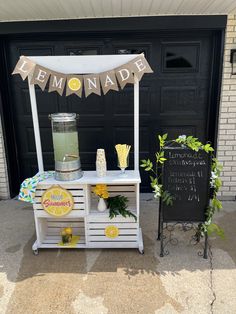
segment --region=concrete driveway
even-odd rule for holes
[[[137,314],[201,313],[236,314],[236,202],[225,202],[223,211],[217,216],[217,221],[226,231],[226,240],[211,238],[211,250],[209,259],[205,260],[197,255],[201,246],[194,246],[189,243],[191,236],[190,232],[175,231],[175,235],[179,240],[178,246],[168,246],[170,254],[163,258],[159,258],[159,244],[156,240],[157,218],[157,204],[146,195],[141,202],[141,223],[144,235],[145,254],[141,255],[135,250],[40,250],[38,257],[32,254],[31,246],[35,238],[32,208],[28,204],[14,200],[0,202],[0,313],[21,314],[46,313],[110,314]]]

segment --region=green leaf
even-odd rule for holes
[[[218,210],[222,209],[222,204],[217,198],[213,198],[212,203],[213,206]]]
[[[222,184],[221,180],[218,178],[216,178],[215,181],[215,186],[217,190],[217,192],[220,188]]]
[[[157,184],[157,178],[152,178],[154,177],[150,176],[151,184],[152,187]]]
[[[146,166],[146,164],[141,164],[140,167],[145,168]]]
[[[163,157],[162,158],[161,156],[160,161],[166,161],[167,159]]]
[[[168,135],[168,133],[166,133],[162,136],[163,140],[166,140]]]
[[[202,146],[206,153],[207,151],[207,153],[210,152],[214,151],[214,150],[209,143],[207,144]]]

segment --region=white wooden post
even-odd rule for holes
[[[28,78],[29,91],[31,104],[32,115],[34,132],[36,149],[38,166],[38,170],[40,173],[44,172],[43,158],[42,153],[41,141],[40,134],[38,116],[37,105],[35,92],[35,88],[33,84],[30,84],[30,75]]]
[[[137,77],[135,75],[134,77],[134,170],[139,170],[139,82]]]

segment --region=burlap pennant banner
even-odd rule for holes
[[[105,72],[93,74],[80,75],[74,74],[65,74],[53,71],[40,65],[36,64],[28,58],[24,56],[21,56],[15,67],[15,68],[12,74],[20,74],[23,80],[28,76],[30,77],[30,84],[37,84],[43,90],[44,90],[49,79],[49,92],[55,91],[62,95],[66,87],[66,96],[74,94],[82,98],[82,91],[84,87],[85,97],[87,97],[91,94],[95,94],[101,96],[101,88],[105,96],[109,90],[119,91],[119,87],[122,89],[129,83],[134,85],[134,74],[138,79],[140,81],[145,73],[153,73],[153,71],[145,58],[144,54],[140,54],[140,55],[127,63],[123,64],[123,65]]]
[[[101,96],[101,88],[100,83],[99,74],[94,74],[90,75],[83,75],[84,82],[85,96],[87,97],[91,94],[93,93],[98,95]]]
[[[141,80],[142,76],[146,73],[153,73],[153,71],[147,61],[144,56],[144,54],[139,54],[141,55],[132,60],[129,64],[133,73],[135,74],[139,81]]]
[[[122,89],[124,88],[127,83],[129,83],[133,84],[134,82],[134,78],[133,74],[132,69],[129,63],[126,64],[120,67],[115,69],[115,73],[118,81],[121,88]]]
[[[83,80],[83,76],[81,75],[67,75],[66,93],[66,96],[68,96],[72,94],[75,94],[79,96],[80,97],[82,96]]]
[[[23,80],[25,80],[27,77],[33,70],[36,64],[26,57],[25,56],[21,56],[15,67],[14,72],[13,70],[12,75],[16,74],[20,74]]]
[[[115,72],[116,71],[112,70],[107,72],[101,73],[100,74],[100,79],[102,88],[104,95],[110,90],[114,90],[117,91],[119,90],[116,77]]]
[[[51,73],[51,71],[50,70],[39,65],[36,65],[30,82],[32,84],[36,84],[43,90],[44,90],[48,81],[49,77]]]
[[[51,72],[51,74],[49,84],[49,92],[56,91],[62,96],[64,89],[66,81],[67,76],[63,74],[56,72]]]

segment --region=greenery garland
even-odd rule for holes
[[[141,160],[141,166],[146,171],[151,173],[150,178],[151,182],[151,186],[153,190],[155,198],[162,198],[162,200],[165,204],[170,206],[173,205],[174,197],[167,191],[163,189],[163,185],[161,183],[161,175],[160,170],[166,160],[164,156],[164,148],[171,145],[176,144],[189,148],[194,151],[204,150],[208,154],[210,154],[211,158],[211,169],[210,186],[211,190],[210,201],[209,205],[206,210],[206,218],[205,222],[198,225],[198,229],[195,236],[197,241],[207,232],[209,236],[214,233],[224,238],[224,233],[223,229],[216,224],[212,222],[214,214],[222,208],[222,204],[217,197],[217,193],[222,185],[220,178],[220,174],[222,167],[214,155],[214,150],[210,143],[203,144],[196,138],[192,136],[181,135],[177,139],[173,140],[167,140],[168,133],[163,135],[164,136],[158,135],[160,149],[155,155],[156,159],[154,164],[150,159]]]

